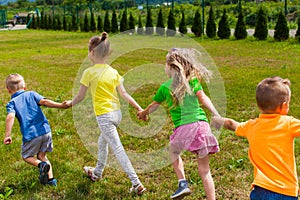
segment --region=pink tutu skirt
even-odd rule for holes
[[[204,121],[200,121],[192,123],[183,125],[182,125],[178,127],[173,130],[173,134],[170,137],[170,147],[173,152],[176,153],[180,154],[181,151],[186,150],[199,155],[199,157],[204,157],[209,154],[213,154],[217,152],[219,152],[219,148],[217,139],[216,138],[212,133],[210,127],[208,123]]]

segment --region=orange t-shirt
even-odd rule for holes
[[[249,143],[249,149],[248,156],[254,168],[254,180],[252,184],[266,189],[271,191],[290,196],[298,196],[298,183],[294,152],[294,138],[300,136],[300,120],[297,119],[290,116],[275,114],[260,114],[259,118],[245,122],[239,124],[235,132],[239,136],[243,136],[247,138]]]

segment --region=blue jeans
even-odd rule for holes
[[[254,186],[254,190],[250,193],[250,199],[253,200],[298,200],[298,197],[289,196],[285,195],[270,191],[270,190],[265,189],[258,186]]]

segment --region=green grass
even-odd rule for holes
[[[72,109],[65,110],[42,108],[50,122],[53,134],[54,151],[48,156],[53,165],[53,172],[58,181],[58,187],[42,187],[38,181],[38,169],[27,164],[22,160],[20,154],[21,136],[17,121],[12,132],[13,144],[6,146],[0,143],[0,199],[4,199],[5,194],[10,199],[139,199],[168,199],[177,186],[176,177],[170,165],[151,172],[139,173],[140,178],[149,191],[140,197],[129,194],[128,190],[131,184],[124,172],[113,167],[106,167],[103,181],[92,183],[83,173],[83,166],[95,164],[96,158],[91,155],[78,135],[73,120]],[[89,38],[95,33],[76,33],[24,30],[26,31],[10,31],[0,32],[0,79],[2,80],[0,98],[1,109],[0,131],[4,139],[6,110],[5,106],[10,97],[6,90],[4,83],[6,76],[11,73],[19,73],[24,76],[28,90],[34,90],[51,99],[61,101],[72,98],[73,85],[83,61],[87,55],[87,45]],[[257,83],[266,77],[276,75],[291,79],[292,97],[291,101],[290,114],[296,117],[300,116],[299,88],[300,52],[300,45],[292,41],[284,42],[275,42],[270,39],[266,41],[256,41],[251,37],[245,40],[223,40],[195,39],[209,54],[215,62],[222,77],[226,93],[226,116],[242,121],[258,116],[258,111],[255,102],[255,88]],[[232,132],[222,130],[218,139],[220,144],[221,152],[211,156],[211,169],[215,183],[217,199],[248,199],[252,177],[252,167],[247,156],[248,145],[245,139],[236,137]],[[172,123],[168,117],[158,134],[145,138],[134,137],[128,134],[120,127],[120,136],[127,152],[138,152],[143,153],[160,149],[168,144],[168,138],[172,131]],[[112,64],[123,76],[133,67],[155,63],[164,66],[166,50],[161,50],[147,48],[129,52],[119,57]],[[195,156],[189,153],[183,153],[186,175],[190,182],[193,193],[185,199],[206,199],[201,180],[197,174],[197,165]],[[144,108],[150,101],[159,84],[149,84],[137,89],[132,95]],[[296,158],[299,164],[300,143],[296,140]],[[130,116],[136,121],[134,113],[130,112]],[[146,123],[139,123],[141,127],[149,125]],[[124,39],[124,47],[130,44]],[[97,142],[97,138],[91,139]],[[132,126],[125,124],[121,126]]]

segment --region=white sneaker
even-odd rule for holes
[[[146,189],[140,182],[140,184],[133,186],[130,188],[130,193],[134,193],[133,192],[138,195],[139,195],[143,194],[146,190]]]
[[[102,176],[98,176],[94,174],[94,170],[95,168],[89,166],[85,166],[84,168],[84,172],[89,176],[92,181],[96,181],[102,178],[100,177]]]

